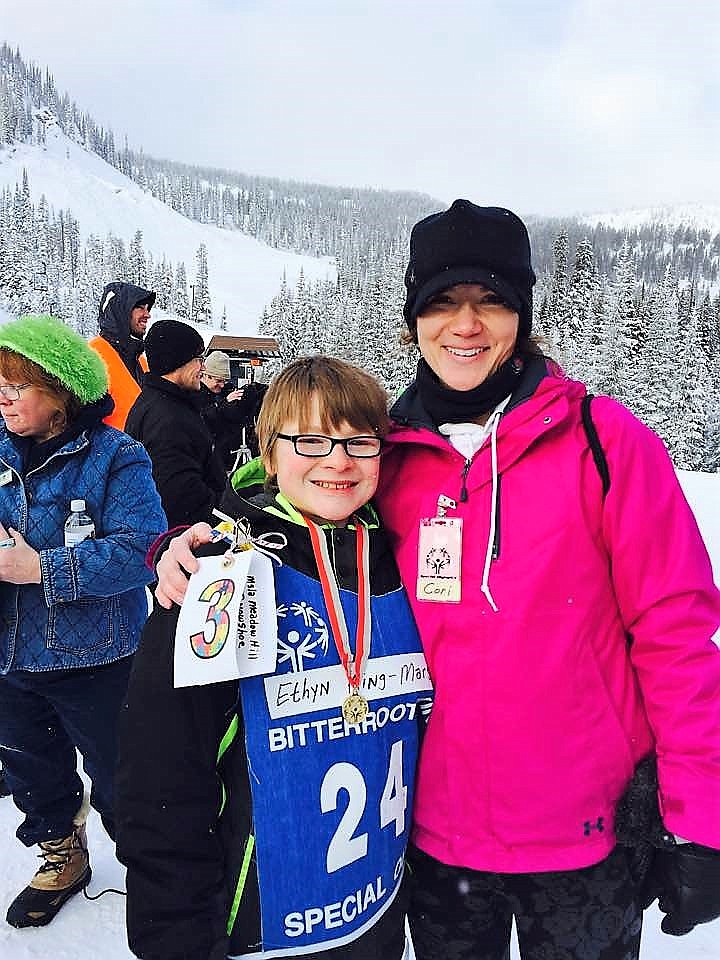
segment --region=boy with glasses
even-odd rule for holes
[[[277,664],[268,675],[178,689],[172,687],[174,647],[187,641],[177,629],[178,609],[157,609],[148,622],[123,713],[118,781],[119,857],[128,866],[128,933],[131,950],[143,957],[308,957],[325,960],[400,960],[406,953],[402,881],[421,719],[430,707],[431,686],[418,637],[390,550],[370,500],[377,486],[382,438],[388,427],[385,392],[369,375],[340,361],[316,356],[291,363],[270,386],[257,424],[266,483],[266,492],[248,502],[242,495],[258,478],[256,463],[236,473],[218,509],[232,523],[241,518],[244,540],[274,554]],[[222,617],[221,601],[212,600],[210,633]],[[201,555],[224,554],[228,546],[218,538]]]

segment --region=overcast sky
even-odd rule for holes
[[[295,0],[0,0],[0,39],[20,48],[23,57],[50,69],[58,86],[119,138],[154,155],[266,175],[336,184],[419,190],[445,202],[463,195],[479,203],[509,206],[522,214],[587,212],[686,201],[720,204],[720,2],[713,0]]]

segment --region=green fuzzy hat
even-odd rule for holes
[[[107,392],[108,386],[107,370],[102,359],[79,334],[57,318],[47,315],[28,315],[0,326],[0,347],[17,353],[33,361],[48,373],[55,377],[84,404],[99,400]]]

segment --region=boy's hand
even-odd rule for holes
[[[208,523],[198,522],[171,540],[169,545],[157,564],[156,570],[158,582],[155,592],[155,598],[160,605],[166,609],[170,609],[173,603],[182,604],[187,586],[187,574],[195,573],[198,568],[198,562],[192,551],[201,545],[210,542],[212,538],[212,529]]]

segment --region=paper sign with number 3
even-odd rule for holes
[[[199,570],[190,578],[185,598],[179,614],[175,637],[174,674],[174,687],[204,684],[273,672],[275,667],[277,628],[272,563],[268,558],[254,550],[234,552],[231,566],[224,565],[222,557],[201,557]]]

